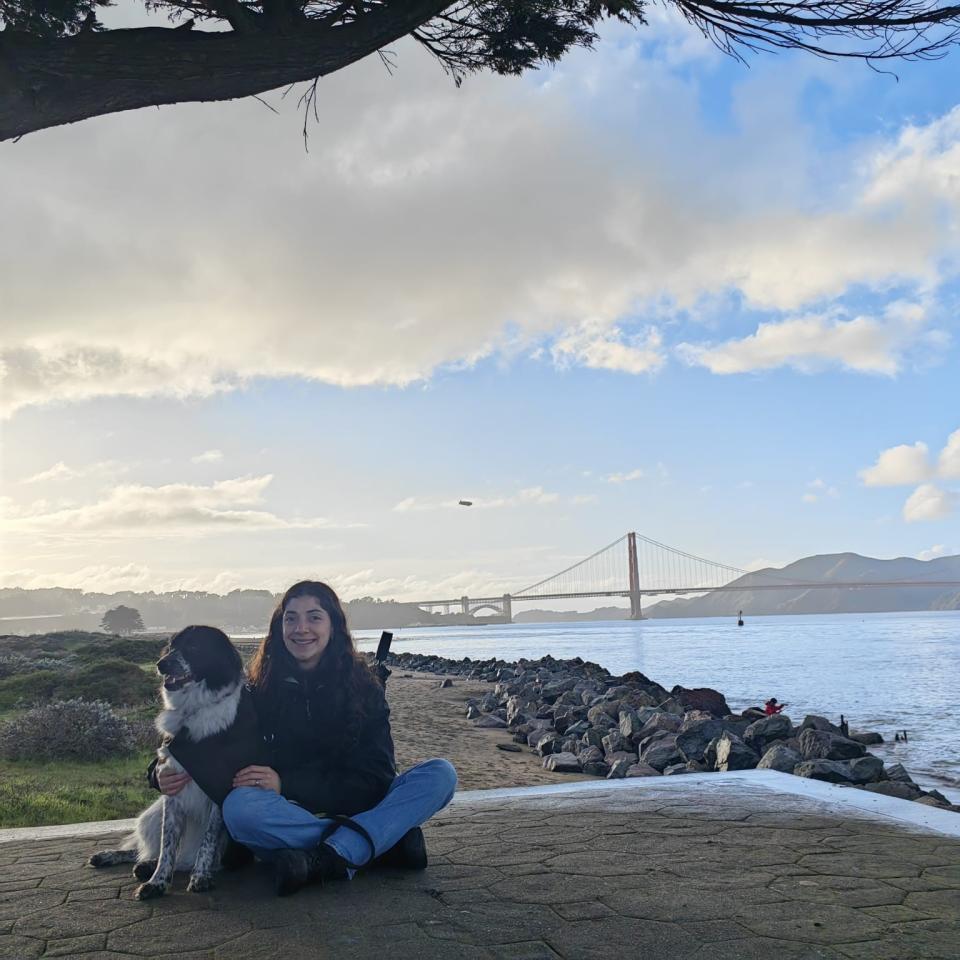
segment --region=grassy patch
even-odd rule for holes
[[[159,795],[145,784],[145,770],[153,754],[151,750],[139,754],[93,764],[73,762],[41,763],[30,761],[0,761],[0,828],[62,824],[134,817]]]
[[[137,664],[118,659],[110,659],[97,663],[91,663],[77,670],[65,671],[43,670],[15,675],[0,681],[0,711],[11,709],[19,703],[38,703],[68,699],[105,700],[115,705],[133,704],[154,699],[157,695],[158,683],[154,675],[141,669]]]

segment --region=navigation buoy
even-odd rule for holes
[[[738,613],[738,618],[737,623],[738,627],[744,627],[744,622],[742,614],[742,609]]]

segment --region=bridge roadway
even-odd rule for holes
[[[866,588],[917,587],[931,588],[960,587],[960,580],[916,581],[897,580],[893,581],[879,581],[789,582],[770,584],[761,584],[688,587],[650,588],[640,587],[638,591],[641,595],[676,595],[721,592],[742,592],[760,590],[833,589]],[[443,600],[416,601],[414,606],[461,606],[466,599],[472,607],[483,604],[501,604],[506,598],[511,601],[572,599],[589,598],[630,597],[631,592],[628,588],[619,590],[529,594],[505,594],[489,597],[461,597]]]

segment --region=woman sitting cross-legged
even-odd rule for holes
[[[420,825],[449,803],[456,786],[456,771],[446,759],[430,759],[397,776],[387,705],[382,684],[356,652],[341,603],[332,589],[321,582],[306,581],[293,585],[283,597],[250,667],[250,682],[269,757],[269,766],[250,766],[238,771],[223,805],[223,817],[230,835],[262,858],[275,862],[277,894],[288,895],[317,880],[351,878],[355,870],[387,852],[401,866],[425,868],[426,852]],[[160,775],[156,778],[163,793],[176,793],[188,779],[185,775]]]

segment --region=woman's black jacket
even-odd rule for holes
[[[389,710],[382,686],[375,681],[369,685],[367,706],[355,745],[346,743],[346,717],[335,709],[321,670],[302,673],[295,668],[276,677],[273,696],[251,690],[244,693],[253,697],[261,739],[255,762],[272,767],[280,777],[282,795],[315,814],[340,814],[353,815],[372,808],[383,799],[396,775],[394,749],[389,720]],[[183,766],[206,792],[222,794],[211,798],[220,804],[229,789],[230,771],[216,778],[204,776],[227,759],[216,737],[172,751]],[[207,779],[224,782],[222,791],[205,787]],[[148,781],[156,788],[155,760],[148,770]],[[229,739],[234,731],[223,734]]]
[[[376,680],[369,684],[366,708],[355,745],[346,743],[346,717],[333,706],[331,692],[325,684],[322,669],[304,673],[295,668],[275,678],[273,695],[255,694],[255,701],[268,756],[268,764],[280,775],[282,795],[316,814],[356,814],[371,808],[382,800],[396,775],[394,749],[389,720],[389,710],[382,686]]]

